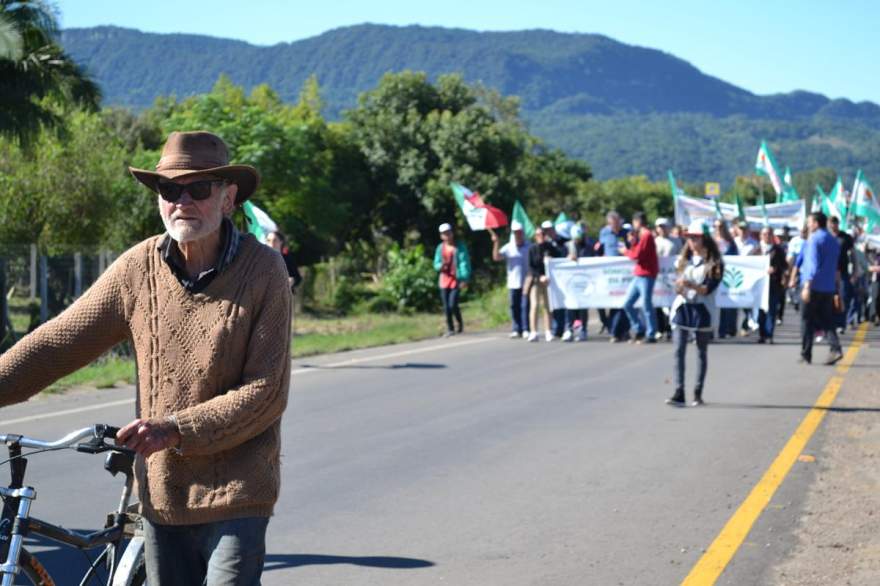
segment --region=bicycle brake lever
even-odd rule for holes
[[[84,453],[97,454],[112,449],[112,447],[104,443],[103,438],[96,438],[91,439],[87,442],[79,443],[73,446],[76,451]]]

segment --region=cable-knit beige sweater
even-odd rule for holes
[[[144,515],[154,523],[177,525],[203,523],[242,517],[271,515],[280,489],[280,420],[287,401],[290,370],[290,299],[287,273],[282,256],[245,234],[235,260],[201,292],[193,295],[184,289],[157,251],[158,236],[149,239],[124,252],[85,294],[59,316],[38,328],[0,357],[0,406],[25,400],[58,379],[82,367],[119,342],[130,338],[137,358],[137,416],[145,419],[176,415],[181,435],[180,451],[166,450],[136,460],[136,474]]]

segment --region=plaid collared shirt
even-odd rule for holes
[[[157,246],[163,259],[168,265],[182,286],[189,292],[194,294],[203,291],[213,280],[219,274],[233,261],[239,249],[241,237],[240,232],[229,218],[224,217],[221,224],[222,236],[222,246],[221,253],[215,266],[199,274],[195,281],[188,275],[185,269],[185,263],[182,257],[177,243],[166,233]]]

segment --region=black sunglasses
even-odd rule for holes
[[[214,184],[225,182],[216,180],[203,180],[185,184],[186,185],[173,182],[159,182],[157,185],[157,190],[160,196],[167,202],[173,203],[179,200],[184,191],[190,194],[192,200],[201,201],[207,199],[212,195],[212,188]]]

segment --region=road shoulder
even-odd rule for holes
[[[807,494],[796,530],[797,544],[786,559],[771,570],[769,583],[777,585],[824,586],[831,584],[867,585],[880,583],[880,534],[876,530],[880,512],[880,387],[880,330],[872,327],[858,358],[847,374],[833,409],[827,415],[824,425],[823,440],[814,452],[807,450],[801,459],[808,462],[815,456],[816,474]]]

